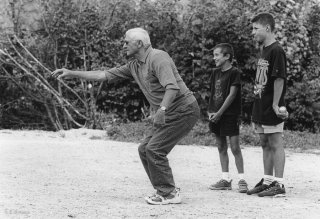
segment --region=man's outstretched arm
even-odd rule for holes
[[[105,71],[83,71],[71,70],[63,68],[62,69],[58,69],[52,72],[51,75],[58,78],[58,79],[67,78],[79,78],[92,81],[102,81],[106,80],[106,78]]]

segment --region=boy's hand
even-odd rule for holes
[[[209,120],[214,123],[217,123],[220,119],[221,118],[221,114],[218,112],[216,113],[208,113],[209,115]]]
[[[272,106],[274,111],[277,116],[278,117],[284,120],[288,118],[289,114],[287,110],[286,109],[284,110],[279,110],[279,106],[274,105]]]
[[[211,113],[209,112],[207,113],[208,115],[209,120],[211,120],[213,116],[215,113]]]

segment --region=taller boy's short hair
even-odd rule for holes
[[[251,21],[253,23],[258,23],[264,25],[264,26],[269,25],[271,29],[272,33],[274,31],[275,27],[275,21],[273,15],[269,13],[259,13],[261,14],[257,14]]]
[[[232,62],[234,55],[234,51],[232,46],[230,45],[232,44],[226,43],[222,43],[217,45],[212,49],[214,50],[218,48],[219,48],[221,49],[221,53],[225,56],[225,55],[229,54],[229,61]]]

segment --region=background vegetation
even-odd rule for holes
[[[204,121],[209,93],[208,79],[214,66],[212,52],[214,45],[223,42],[229,42],[234,46],[236,59],[235,64],[242,70],[243,92],[243,122],[249,124],[250,120],[253,98],[252,94],[256,55],[260,49],[252,41],[250,20],[257,12],[268,11],[275,15],[278,40],[285,49],[288,59],[288,77],[287,106],[290,116],[286,124],[288,130],[319,132],[320,126],[319,108],[320,98],[320,9],[318,1],[288,0],[273,0],[269,1],[257,0],[191,0],[187,1],[169,0],[143,0],[139,1],[129,0],[90,1],[62,0],[46,0],[24,1],[37,9],[37,28],[31,28],[24,24],[20,11],[26,6],[14,0],[10,2],[7,13],[11,16],[13,27],[11,31],[2,30],[0,62],[0,128],[31,128],[53,130],[74,128],[82,125],[92,128],[104,128],[105,123],[137,121],[144,119],[148,113],[148,104],[137,86],[134,82],[124,81],[117,85],[79,80],[60,82],[50,77],[50,71],[62,67],[85,70],[106,69],[124,64],[127,60],[121,51],[123,35],[128,28],[143,27],[148,30],[154,48],[163,49],[171,55],[188,87],[194,92],[202,110]]]
[[[150,124],[145,121],[138,121],[140,122],[117,123],[117,122],[106,125],[106,129],[108,137],[113,140],[125,142],[132,142],[139,143],[145,138],[147,133],[150,128]],[[320,153],[319,149],[320,141],[320,133],[313,133],[305,131],[303,132],[286,130],[283,134],[283,140],[285,148],[289,148],[298,152],[303,152]],[[188,135],[179,142],[179,144],[184,145],[193,145],[212,146],[216,146],[215,139],[208,129],[208,124],[204,122],[198,122]],[[253,146],[260,146],[259,134],[254,134],[254,131],[251,125],[243,124],[240,128],[240,145],[252,147]]]

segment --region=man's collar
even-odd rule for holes
[[[146,60],[149,54],[152,50],[152,46],[150,45],[147,49],[142,56],[136,58],[139,62],[146,63]]]

